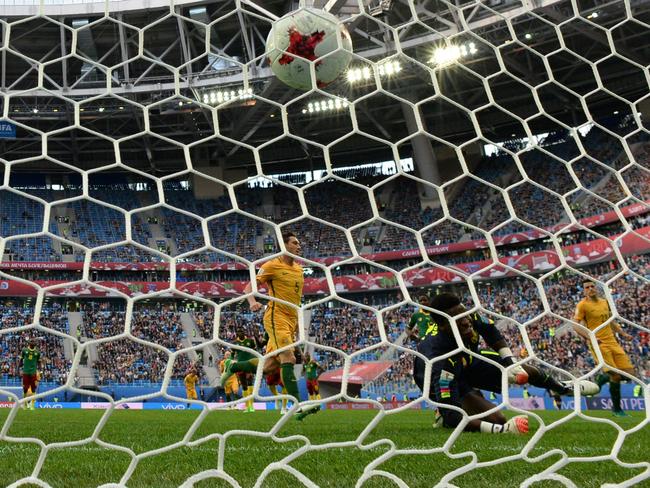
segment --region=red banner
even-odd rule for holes
[[[83,270],[83,262],[33,262],[11,261],[0,262],[0,269],[37,270],[68,270],[70,271]],[[169,269],[169,264],[166,262],[146,263],[101,262],[93,261],[90,265],[90,269],[95,270],[136,271],[163,271]],[[181,271],[190,270],[230,270],[249,269],[244,263],[236,262],[231,262],[227,263],[181,263],[177,264],[176,268]]]
[[[461,273],[468,274],[478,273],[477,277],[488,279],[497,279],[517,274],[501,265],[486,260],[470,263],[464,263],[442,268],[431,266],[408,271],[402,274],[407,288],[465,281]],[[163,296],[168,297],[174,296],[168,282],[131,282],[99,281],[94,283],[112,289],[103,291],[90,284],[78,284],[70,285],[63,281],[34,281],[37,286],[65,285],[52,290],[48,290],[48,294],[62,296],[120,296],[118,292],[133,297],[168,290]],[[368,292],[398,288],[398,281],[394,273],[387,272],[381,273],[334,277],[333,281],[337,292]],[[584,265],[614,259],[614,250],[605,238],[573,245],[562,248],[568,264],[574,266]],[[176,290],[199,298],[222,297],[235,297],[241,295],[248,281],[226,281],[222,282],[176,282]],[[499,258],[499,262],[504,265],[523,272],[546,272],[561,265],[560,257],[553,251],[540,251],[523,255]],[[646,227],[623,237],[619,242],[620,252],[624,255],[650,253],[650,227]],[[0,296],[36,296],[36,286],[10,280],[0,280]],[[305,278],[304,295],[331,295],[326,278]]]
[[[373,380],[385,373],[394,363],[390,361],[378,361],[376,362],[364,362],[351,364],[348,377],[348,383],[359,384],[364,384]],[[341,383],[343,378],[343,368],[327,371],[319,376],[319,382],[328,382]]]
[[[428,255],[446,254],[476,249],[487,248],[487,241],[483,239],[428,247],[426,251]],[[363,255],[367,259],[375,261],[389,261],[417,257],[421,254],[419,249],[409,249],[407,250],[392,251]],[[545,238],[548,236],[538,231],[533,230],[525,232],[512,234],[493,238],[497,246]],[[619,220],[617,214],[613,211],[607,213],[588,217],[578,220],[581,225],[588,228],[599,226]],[[644,203],[640,203],[621,208],[621,213],[627,218],[650,212],[650,199]],[[548,231],[554,233],[564,229],[561,233],[563,234],[579,230],[579,226],[573,225],[565,228],[566,224],[562,224],[544,228]],[[333,258],[332,263],[339,258]]]
[[[83,270],[83,262],[31,262],[7,261],[0,263],[0,270],[8,269],[61,270]],[[136,271],[167,270],[169,266],[168,262],[156,263],[124,263],[100,262],[92,261],[89,269],[96,270]],[[487,248],[487,240],[470,241],[427,247],[426,251],[428,255],[438,255],[478,249]],[[176,267],[179,271],[226,270],[241,270],[248,269],[246,264],[236,261],[225,263],[179,263]],[[362,255],[362,257],[376,262],[398,260],[421,256],[420,249],[405,249],[407,250],[391,251]],[[546,234],[536,231],[529,231],[494,238],[496,246],[546,238]],[[584,218],[579,221],[581,225],[589,228],[606,224],[619,219],[614,211]],[[650,200],[646,202],[628,206],[621,209],[622,216],[631,217],[650,212]],[[341,257],[314,258],[314,261],[329,265],[347,258]],[[564,224],[545,228],[550,232],[557,232],[564,228]],[[563,230],[562,234],[577,230],[577,226],[570,226]]]

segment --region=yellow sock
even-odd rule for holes
[[[287,408],[287,402],[288,402],[287,398],[283,398],[282,403],[282,408],[285,409]],[[285,394],[287,393],[286,387],[285,389],[283,386],[282,391],[282,393]]]
[[[248,408],[253,408],[254,400],[253,398],[249,398],[246,403]],[[252,386],[247,388],[246,393],[247,396],[253,394],[253,388]]]
[[[23,408],[29,408],[32,401],[30,400],[29,399],[33,394],[31,390],[32,389],[28,389],[26,393],[24,393],[24,399],[28,399],[23,405],[24,405]]]
[[[317,401],[318,400],[321,400],[321,396],[319,392],[316,396]]]

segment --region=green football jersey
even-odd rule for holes
[[[314,380],[318,378],[318,364],[314,362],[310,362],[304,366],[305,373],[306,379],[310,380]]]
[[[410,320],[409,325],[409,329],[414,329],[412,328],[417,327],[418,332],[418,336],[420,339],[424,337],[428,334],[431,335],[435,335],[437,333],[437,329],[434,334],[430,328],[435,325],[429,313],[420,310],[413,314]]]
[[[37,349],[23,348],[21,356],[23,363],[22,369],[24,374],[31,375],[35,375],[37,372],[38,365],[40,358],[40,353]]]
[[[236,339],[235,344],[242,347],[246,347],[253,350],[257,349],[257,345],[256,340],[252,338],[247,337],[243,339]],[[236,350],[237,361],[246,361],[251,359],[255,357],[252,353],[246,351]]]

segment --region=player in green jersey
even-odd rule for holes
[[[41,356],[36,344],[36,340],[34,338],[30,338],[28,342],[28,346],[22,350],[21,354],[22,372],[22,378],[24,398],[27,398],[35,395],[38,381],[38,371],[41,363],[40,358]],[[27,408],[34,410],[35,406],[35,401],[33,400],[27,402]],[[24,404],[22,408],[26,408]]]
[[[429,332],[431,327],[435,327],[435,323],[428,312],[421,307],[417,312],[413,314],[409,322],[407,329],[409,336],[415,339],[423,339]],[[421,295],[418,300],[420,305],[423,307],[429,307],[429,299],[427,295]]]
[[[252,397],[253,391],[254,375],[250,372],[237,372],[238,379],[242,389],[242,397],[251,396],[246,402],[246,408],[244,411],[248,413],[254,412],[254,400]],[[239,328],[237,331],[237,337],[234,343],[238,346],[254,350],[258,349],[257,341],[252,337],[247,336],[243,328]],[[256,357],[252,352],[241,350],[236,350],[236,362],[247,361]]]
[[[309,400],[320,400],[321,398],[319,391],[318,379],[320,372],[324,371],[320,365],[310,357],[309,353],[304,354],[304,368],[306,379],[306,384],[309,396]]]

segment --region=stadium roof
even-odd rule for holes
[[[396,96],[421,105],[420,111],[436,146],[479,140],[470,116],[472,110],[483,132],[482,143],[528,135],[520,119],[528,119],[531,132],[538,133],[578,126],[616,111],[632,112],[629,104],[648,94],[648,85],[642,68],[650,57],[650,32],[638,22],[650,20],[650,3],[638,1],[631,4],[634,19],[627,19],[623,1],[604,2],[596,0],[580,3],[581,16],[574,18],[570,1],[539,0],[533,14],[519,1],[456,2],[414,1],[414,12],[406,6],[406,0],[394,0],[388,10],[377,13],[375,2],[367,2],[369,13],[361,15],[351,9],[357,2],[331,1],[327,4],[349,24],[357,57],[351,65],[363,68],[365,60],[398,62],[401,69],[396,76],[380,76],[384,91],[377,93],[374,80],[351,83],[344,77],[321,92],[305,97],[274,79],[264,58],[264,42],[271,24],[263,12],[279,17],[291,9],[292,1],[265,0],[260,10],[248,2],[237,15],[230,15],[234,1],[176,2],[175,13],[169,17],[169,2],[160,0],[160,8],[132,9],[133,1],[109,2],[109,8],[120,6],[106,18],[88,5],[55,5],[64,16],[24,19],[24,6],[4,7],[2,19],[11,24],[10,49],[3,58],[1,89],[8,94],[8,112],[13,120],[42,132],[61,131],[48,136],[48,156],[87,169],[115,161],[113,143],[85,130],[65,130],[75,121],[75,103],[79,103],[79,121],[81,126],[113,138],[140,134],[144,129],[143,110],[129,100],[148,107],[152,134],[137,136],[119,145],[123,161],[153,173],[173,171],[185,167],[181,148],[173,143],[190,143],[206,138],[189,152],[201,164],[229,167],[252,167],[256,158],[247,146],[259,148],[263,166],[292,171],[323,167],[325,156],[321,145],[340,140],[329,152],[334,166],[390,159],[393,155],[390,145],[410,135],[406,118],[412,109],[400,103]],[[39,133],[22,129],[17,140],[0,142],[3,156],[10,161],[39,156],[42,147]],[[354,125],[347,111],[307,112],[308,104],[330,99],[355,102],[355,118],[360,130],[370,135],[344,138]],[[244,79],[254,94],[221,106],[215,114],[196,103],[207,97],[244,89]],[[451,44],[467,48],[472,43],[471,53],[449,66],[436,66],[430,61],[434,52]],[[283,118],[277,103],[286,105],[288,130],[305,140],[286,138],[267,144],[283,134]],[[144,56],[138,56],[138,29],[143,29]],[[43,87],[38,89],[39,70],[33,60],[43,63]],[[412,153],[408,140],[398,148],[403,157]],[[174,97],[174,67],[178,70],[179,97]],[[77,37],[77,53],[71,54],[73,34]],[[208,54],[204,42],[209,31],[211,42]],[[535,117],[538,101],[545,113]],[[15,5],[22,0],[4,0],[4,5]],[[113,95],[101,97],[109,85]],[[607,28],[615,45],[612,54]],[[436,67],[433,77],[424,66]]]

